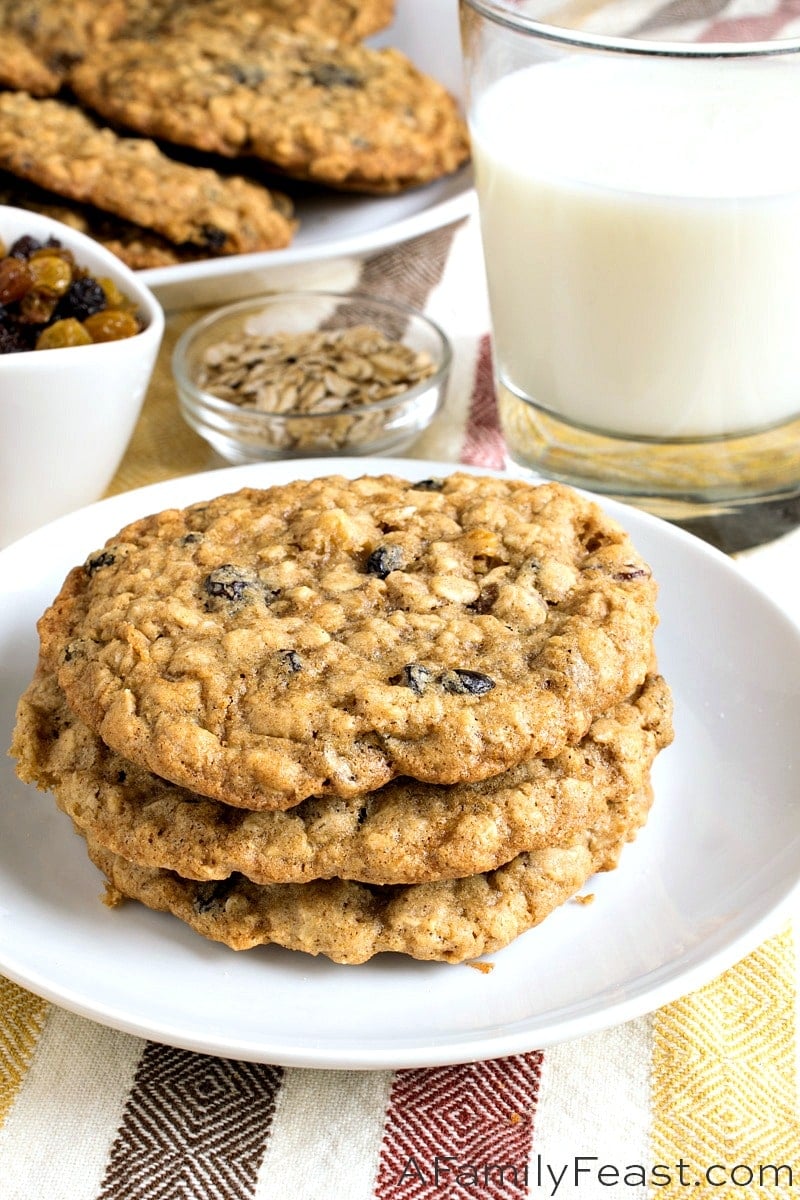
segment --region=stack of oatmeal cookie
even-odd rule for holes
[[[297,228],[291,203],[281,188],[286,181],[297,180],[360,193],[383,194],[423,184],[457,169],[469,157],[466,127],[455,99],[395,49],[372,49],[361,41],[393,19],[393,0],[134,0],[73,0],[67,21],[61,0],[0,0],[0,27],[5,51],[0,61],[0,200],[64,218],[98,238],[133,267],[162,266],[194,258],[284,248]]]
[[[651,800],[650,767],[672,735],[670,693],[653,664],[656,584],[625,533],[591,501],[560,485],[456,474],[414,483],[391,476],[331,477],[235,494],[145,518],[125,528],[72,572],[39,624],[41,653],[36,676],[20,701],[13,748],[21,778],[53,792],[108,880],[110,903],[127,896],[173,913],[202,934],[238,949],[272,943],[357,964],[384,950],[455,963],[501,948],[576,893],[596,870],[611,869],[646,817]]]

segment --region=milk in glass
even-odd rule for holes
[[[613,61],[578,56],[526,68],[493,83],[473,107],[471,127],[498,368],[503,385],[569,422],[603,432],[654,438],[698,438],[744,432],[787,420],[800,411],[800,85],[799,64],[773,59],[755,63],[615,57]]]

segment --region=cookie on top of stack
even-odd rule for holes
[[[202,934],[238,949],[272,943],[356,964],[383,950],[456,963],[502,947],[579,891],[594,872],[611,868],[648,815],[651,763],[672,737],[670,694],[653,661],[656,583],[624,531],[591,501],[560,485],[458,474],[414,483],[393,476],[329,477],[229,495],[134,522],[73,570],[39,624],[41,661],[20,705],[12,749],[22,778],[52,792],[108,880],[109,903],[129,897],[176,915]]]

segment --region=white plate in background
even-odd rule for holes
[[[172,310],[244,298],[271,287],[308,286],[301,271],[310,264],[339,257],[361,257],[452,223],[467,215],[473,205],[472,170],[468,164],[457,173],[396,196],[373,197],[302,188],[296,206],[300,226],[291,245],[287,249],[203,260],[199,262],[145,270],[139,273],[165,307]],[[393,46],[405,53],[414,64],[460,96],[463,90],[457,0],[397,0],[396,18],[389,28],[368,41],[373,46]]]
[[[615,871],[592,879],[593,905],[567,904],[491,959],[492,973],[383,955],[362,966],[345,966],[272,947],[239,953],[204,940],[175,919],[131,903],[111,911],[100,904],[101,878],[52,800],[17,781],[9,758],[0,761],[0,972],[60,1005],[114,1027],[185,1048],[254,1061],[329,1068],[378,1068],[435,1065],[511,1054],[587,1034],[652,1010],[720,973],[770,933],[794,896],[800,865],[800,631],[723,556],[682,531],[628,507],[601,501],[628,529],[660,583],[658,658],[675,695],[676,742],[658,758],[654,774],[656,798],[650,819]],[[454,464],[385,459],[322,459],[224,469],[129,492],[60,519],[0,553],[0,741],[9,744],[16,698],[30,679],[36,656],[35,623],[67,572],[131,518],[250,485],[259,486],[338,471],[349,475],[389,471],[415,478],[451,472]]]

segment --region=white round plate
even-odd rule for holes
[[[473,204],[473,176],[469,164],[455,174],[394,196],[372,197],[311,188],[294,188],[289,181],[283,189],[293,194],[299,227],[290,247],[282,250],[231,256],[141,271],[141,277],[157,294],[163,305],[171,310],[243,298],[270,288],[290,286],[294,279],[309,287],[297,270],[333,258],[362,257],[452,223],[467,215]],[[392,46],[405,53],[416,66],[442,83],[459,98],[463,91],[457,0],[398,0],[395,18],[391,26],[368,42],[373,46]]]
[[[491,973],[385,955],[361,966],[344,966],[269,946],[240,954],[200,938],[177,920],[132,903],[111,911],[100,903],[101,878],[52,800],[17,781],[8,758],[0,766],[0,972],[60,1005],[111,1026],[181,1047],[247,1060],[330,1068],[378,1068],[434,1065],[508,1055],[589,1033],[651,1010],[719,974],[766,936],[791,898],[800,870],[800,737],[800,631],[726,559],[697,539],[635,510],[602,502],[629,530],[660,581],[659,663],[675,694],[677,739],[655,764],[655,808],[636,842],[626,848],[618,870],[591,880],[592,905],[569,903],[496,955]],[[16,698],[30,679],[36,656],[35,621],[57,591],[67,570],[136,516],[251,485],[259,486],[338,471],[349,475],[390,471],[413,479],[451,472],[454,464],[384,459],[325,459],[231,468],[168,482],[112,498],[58,520],[0,552],[0,740],[9,745]]]

